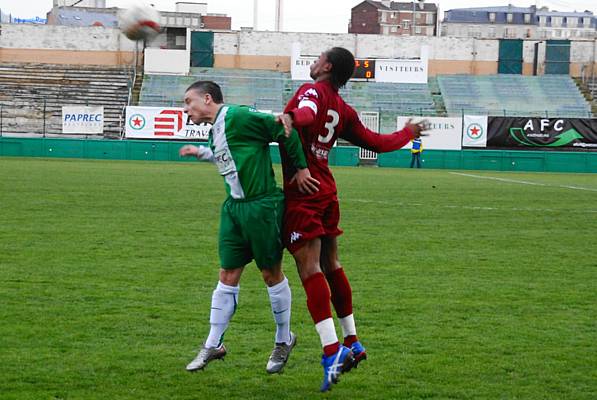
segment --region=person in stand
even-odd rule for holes
[[[322,361],[324,376],[320,391],[327,391],[337,382],[341,373],[348,371],[367,357],[365,349],[358,338],[353,312],[352,290],[338,256],[337,238],[343,231],[339,228],[340,212],[335,182],[328,165],[328,156],[336,140],[340,137],[358,146],[380,153],[400,149],[412,139],[418,137],[423,129],[422,125],[408,122],[403,130],[389,134],[379,134],[368,129],[361,123],[356,111],[343,100],[338,91],[352,76],[355,66],[354,56],[345,48],[335,47],[322,53],[318,59],[310,68],[310,76],[316,82],[303,84],[288,103],[283,113],[277,118],[285,127],[288,135],[294,127],[298,130],[311,174],[320,184],[318,192],[304,193],[293,178],[297,171],[285,146],[281,146],[286,204],[284,224],[284,241],[295,260],[300,278],[307,296],[307,306],[319,335],[323,350]],[[343,335],[343,344],[338,341],[331,309],[332,303],[339,320]]]
[[[254,259],[267,286],[276,327],[275,345],[266,367],[267,373],[276,373],[282,370],[296,342],[296,336],[290,329],[291,303],[291,289],[281,267],[283,244],[280,233],[284,208],[284,195],[276,185],[268,143],[275,141],[285,144],[289,157],[289,162],[296,170],[293,183],[303,192],[313,194],[318,190],[318,182],[310,176],[299,137],[295,131],[287,137],[284,127],[276,121],[273,115],[265,114],[248,107],[223,103],[223,97],[220,87],[212,81],[199,81],[192,84],[186,91],[184,99],[184,109],[194,123],[208,122],[214,125],[209,133],[208,147],[185,145],[180,149],[179,154],[213,162],[224,179],[228,196],[222,205],[220,222],[219,245],[220,264],[219,281],[212,295],[209,334],[197,356],[186,367],[187,371],[201,370],[211,361],[224,358],[227,352],[223,342],[223,336],[238,304],[239,282],[245,266]]]
[[[421,137],[417,137],[419,138],[414,138],[411,142],[411,158],[410,169],[411,167],[412,169],[416,162],[416,168],[421,168],[421,154],[423,150],[423,146]]]

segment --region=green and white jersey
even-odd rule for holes
[[[284,133],[283,125],[277,122],[273,115],[261,113],[250,107],[226,104],[221,107],[216,117],[209,135],[208,144],[213,154],[202,154],[202,158],[211,160],[216,164],[220,174],[224,177],[228,195],[235,199],[246,199],[274,192],[277,188],[270,154],[269,143],[275,141],[284,144],[291,160],[297,169],[302,169],[308,167],[306,161],[299,136],[295,130],[287,139]]]

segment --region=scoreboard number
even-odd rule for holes
[[[365,59],[355,59],[355,69],[352,79],[365,79],[367,80],[375,78],[375,60]]]

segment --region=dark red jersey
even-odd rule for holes
[[[286,162],[286,153],[281,147],[284,181],[284,189],[287,196],[292,198],[301,197],[315,198],[336,193],[336,187],[334,179],[328,165],[328,156],[338,137],[342,138],[356,145],[379,153],[393,151],[401,148],[413,138],[413,132],[406,128],[392,134],[381,134],[371,131],[362,124],[356,111],[341,98],[338,92],[328,80],[323,82],[308,83],[301,86],[287,105],[284,112],[292,115],[294,127],[298,130],[311,175],[320,182],[320,191],[311,196],[303,195],[299,190],[295,182],[290,182],[296,171],[290,162]]]

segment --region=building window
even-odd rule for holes
[[[387,14],[385,12],[381,12],[381,22],[386,22],[387,20]]]
[[[547,39],[548,35],[548,32],[546,30],[542,30],[544,31],[541,31],[541,38],[543,39]]]
[[[488,37],[491,38],[495,38],[496,36],[496,28],[492,26],[493,27],[489,27],[488,32]]]
[[[468,36],[474,38],[480,37],[481,35],[479,27],[471,26],[470,28],[469,26]]]
[[[192,20],[191,24],[194,26],[199,26],[199,19],[197,18],[192,18]]]
[[[524,22],[525,24],[529,24],[531,21],[531,14],[524,14]]]
[[[402,24],[403,30],[408,30],[410,27],[410,21],[408,20],[403,20]]]
[[[591,24],[591,18],[585,17],[583,19],[583,24],[585,28],[589,28]]]
[[[170,25],[174,25],[176,24],[175,17],[168,17],[168,24]]]
[[[426,24],[429,25],[433,25],[434,23],[434,17],[433,13],[427,13],[426,16]]]
[[[539,26],[546,26],[546,17],[544,16],[540,16],[539,19]]]
[[[573,17],[567,17],[566,20],[568,29],[569,28],[576,28],[578,24],[578,19]]]
[[[186,26],[190,26],[190,18],[186,17],[184,19],[184,25]]]
[[[561,17],[552,17],[551,20],[551,26],[554,27],[560,27],[562,26],[562,22],[563,18]]]
[[[389,28],[391,27],[387,26],[383,26],[383,34],[388,35],[389,33]]]
[[[505,31],[505,37],[508,38],[516,38],[516,29],[514,28],[506,28]]]
[[[390,30],[392,33],[396,33],[397,31],[397,26],[392,26]]]
[[[419,26],[415,26],[415,33],[416,35],[420,35],[421,33],[421,27]]]
[[[507,23],[512,23],[513,21],[513,14],[511,13],[507,13]]]
[[[489,21],[492,23],[494,23],[496,19],[496,14],[495,12],[491,12],[490,14],[489,12]]]
[[[181,17],[176,17],[176,25],[180,26],[183,25],[183,18]]]

